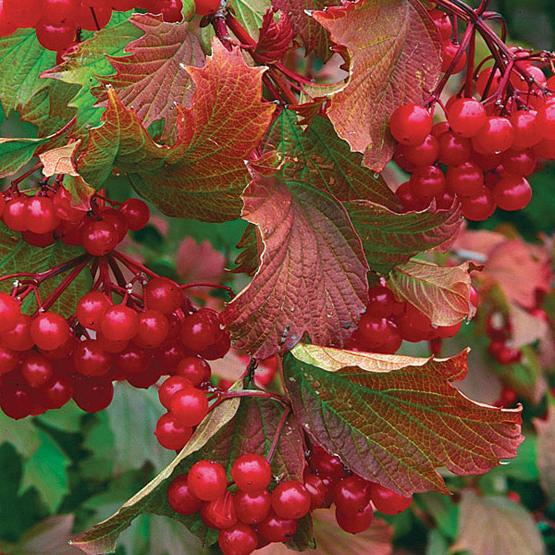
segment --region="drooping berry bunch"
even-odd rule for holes
[[[396,514],[408,508],[413,499],[401,496],[375,483],[369,482],[347,471],[339,459],[329,454],[319,446],[314,446],[309,457],[309,469],[305,470],[303,482],[292,480],[281,481],[274,486],[269,461],[260,455],[251,453],[242,455],[233,462],[230,472],[230,482],[222,464],[207,460],[200,460],[193,465],[187,474],[176,476],[167,490],[168,503],[173,510],[182,515],[192,515],[198,512],[206,525],[219,531],[219,545],[224,555],[247,555],[268,544],[286,542],[296,534],[297,521],[316,509],[335,505],[337,522],[343,530],[355,534],[367,530],[371,524],[375,510],[388,514]]]
[[[453,337],[460,329],[461,323],[450,326],[439,327],[433,326],[430,318],[409,302],[397,300],[393,293],[384,283],[370,288],[368,302],[365,313],[361,316],[358,325],[351,338],[349,347],[356,350],[378,353],[393,354],[399,349],[403,340],[411,342],[430,341],[437,341],[446,338]],[[478,302],[476,290],[472,289],[470,302],[476,307]]]
[[[438,99],[441,87],[425,107],[410,102],[396,109],[390,119],[391,134],[398,141],[394,161],[411,176],[395,191],[406,210],[424,210],[434,200],[438,208],[450,208],[457,197],[466,219],[478,221],[489,219],[497,207],[509,211],[521,210],[531,201],[532,189],[527,179],[542,160],[555,160],[555,76],[547,78],[546,73],[552,68],[548,54],[507,47],[494,56],[494,66],[473,72],[473,60],[468,60],[466,50],[469,43],[455,44],[452,39],[453,25],[449,15],[435,8],[430,14],[443,41],[443,69],[447,76],[461,72],[466,66],[468,74],[464,88],[443,105]],[[440,103],[447,121],[433,121],[433,107]]]
[[[171,22],[182,21],[182,0],[4,0],[0,5],[0,37],[9,35],[20,28],[35,28],[37,38],[43,47],[58,52],[66,50],[77,42],[80,30],[93,31],[99,30],[106,26],[111,19],[112,11],[126,11],[136,8],[149,12],[163,15],[164,21]]]

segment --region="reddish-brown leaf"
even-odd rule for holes
[[[284,363],[285,385],[290,395],[294,412],[306,431],[330,452],[338,455],[351,470],[367,479],[375,481],[404,495],[433,489],[448,492],[437,468],[444,467],[459,475],[482,474],[500,463],[502,459],[514,457],[521,440],[521,409],[501,409],[474,402],[461,394],[451,383],[464,378],[467,368],[466,351],[449,359],[421,359],[396,355],[375,355],[302,344],[286,355]]]
[[[226,308],[223,317],[237,339],[237,347],[261,358],[271,356],[282,346],[289,350],[307,333],[315,343],[341,345],[347,339],[364,308],[367,294],[366,263],[362,246],[343,207],[328,195],[305,184],[293,182],[286,184],[276,177],[256,176],[244,194],[243,218],[256,225],[264,246],[260,266],[252,281]]]
[[[348,142],[353,150],[364,153],[364,164],[380,172],[392,156],[394,143],[388,129],[388,123],[391,113],[400,105],[410,101],[422,103],[436,85],[440,72],[441,61],[440,57],[441,45],[437,31],[421,2],[417,0],[359,0],[314,13],[313,17],[329,31],[333,42],[346,48],[350,58],[350,75],[345,87],[332,96],[328,114],[339,135]]]
[[[211,221],[225,221],[239,216],[242,204],[240,196],[248,181],[248,173],[245,163],[259,143],[269,123],[275,106],[263,101],[261,82],[264,69],[248,67],[238,48],[228,52],[216,39],[213,45],[213,53],[203,68],[188,67],[195,86],[190,108],[178,107],[176,142],[171,147],[159,145],[150,137],[134,112],[126,108],[113,90],[108,92],[109,104],[103,118],[103,125],[91,132],[87,148],[79,160],[79,172],[95,187],[100,187],[110,175],[114,166],[127,175],[138,192],[158,206],[165,214]]]
[[[125,50],[131,55],[123,57],[107,57],[117,74],[100,78],[101,83],[111,85],[117,92],[123,104],[129,108],[133,108],[145,127],[157,120],[165,119],[166,131],[174,128],[177,114],[176,105],[188,106],[192,93],[192,79],[185,66],[203,66],[205,58],[200,43],[196,35],[189,31],[187,24],[164,23],[161,15],[136,14],[130,20],[133,25],[143,31],[144,35],[128,44]]]
[[[258,42],[255,49],[255,54],[260,62],[265,63],[270,63],[280,61],[288,50],[292,47],[292,41],[295,34],[289,16],[285,13],[274,8],[267,11],[264,16]],[[274,16],[277,10],[277,14],[274,18]]]

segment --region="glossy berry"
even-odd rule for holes
[[[243,491],[238,491],[235,495],[234,499],[235,509],[238,519],[245,524],[257,524],[261,522],[269,515],[271,508],[271,495],[266,489],[255,493],[247,493]]]
[[[217,463],[205,460],[201,460],[194,464],[191,468],[188,475],[188,484],[191,491],[195,496],[204,501],[212,501],[224,495],[227,487],[227,477],[223,466]]]
[[[191,437],[193,432],[192,428],[183,426],[172,414],[168,413],[161,416],[157,422],[154,433],[161,446],[170,450],[180,451],[184,447]]]
[[[120,304],[110,307],[105,313],[100,324],[100,329],[103,335],[113,341],[126,341],[131,339],[137,334],[139,322],[137,313],[129,307]]]
[[[534,173],[537,165],[537,159],[532,150],[513,150],[511,149],[503,153],[502,160],[503,169],[508,173],[517,176],[526,177]]]
[[[201,16],[209,15],[215,13],[219,9],[220,5],[220,0],[195,0],[195,9],[197,14]]]
[[[445,177],[441,169],[435,166],[425,166],[416,169],[412,175],[410,181],[409,181],[412,194],[416,197],[426,201],[430,201],[434,197],[441,195],[444,191],[446,182]]]
[[[382,286],[374,286],[369,289],[368,298],[368,303],[366,313],[371,316],[387,318],[391,316],[400,314],[404,310],[403,303],[397,301],[389,288]]]
[[[344,531],[353,534],[357,534],[367,530],[372,522],[373,518],[373,509],[371,503],[369,503],[362,510],[354,512],[346,512],[336,509],[335,517],[338,524]]]
[[[28,388],[18,385],[4,385],[0,397],[0,409],[8,416],[13,419],[19,419],[24,418],[30,415],[33,409],[34,404],[34,400],[32,395]]]
[[[209,527],[217,529],[225,529],[237,524],[237,518],[232,493],[227,491],[220,497],[205,504],[201,510],[201,516],[203,520]]]
[[[59,224],[61,222],[56,213],[51,199],[44,196],[35,196],[27,200],[26,205],[27,230],[37,234],[41,234],[53,231]]]
[[[552,99],[544,105],[538,112],[538,125],[541,131],[543,139],[548,140],[555,140],[555,103]]]
[[[25,231],[27,228],[27,219],[26,206],[28,198],[24,195],[20,195],[6,202],[2,216],[7,227],[14,231]]]
[[[205,393],[198,389],[190,387],[179,391],[174,394],[170,401],[170,409],[172,413],[183,426],[196,426],[204,419],[208,412],[208,402]]]
[[[403,152],[406,159],[408,161],[416,167],[429,166],[433,165],[437,160],[439,153],[439,143],[437,138],[430,134],[424,140],[421,144],[414,146],[406,146],[403,148]]]
[[[58,51],[68,48],[74,41],[76,33],[77,27],[66,21],[52,22],[42,18],[37,24],[35,30],[37,39],[43,47],[49,50]]]
[[[370,500],[370,490],[369,483],[359,477],[353,475],[343,478],[333,486],[333,500],[338,510],[347,513],[354,513],[362,510],[366,507]]]
[[[450,193],[465,197],[474,196],[480,193],[484,185],[484,175],[482,170],[475,162],[469,161],[457,166],[449,166],[446,177],[447,183],[447,188]]]
[[[305,472],[304,477],[304,487],[311,497],[311,511],[320,508],[325,507],[328,499],[328,488],[325,482],[319,477],[309,472]]]
[[[100,327],[100,323],[106,312],[112,305],[111,301],[104,293],[96,291],[92,291],[87,293],[78,301],[76,309],[76,316],[80,324],[84,327],[94,330],[98,330]]]
[[[463,215],[468,219],[472,221],[482,221],[486,220],[494,213],[496,206],[491,193],[485,186],[480,193],[471,197],[466,197],[460,198],[461,206]]]
[[[6,293],[0,292],[0,333],[14,328],[20,317],[20,306],[17,300]]]
[[[223,555],[248,555],[254,552],[258,546],[258,538],[256,532],[250,527],[241,523],[239,523],[231,527],[220,531],[218,538],[218,543]]]
[[[407,303],[405,307],[405,312],[400,316],[396,320],[397,327],[399,332],[403,338],[408,341],[415,342],[421,341],[429,338],[433,331],[430,319],[424,314],[410,303]]]
[[[513,148],[524,149],[532,147],[538,143],[539,143],[542,138],[540,125],[538,119],[538,113],[534,110],[519,110],[510,115],[510,120],[515,132],[513,143]]]
[[[331,455],[318,445],[313,445],[312,452],[310,458],[310,465],[315,473],[322,478],[328,478],[334,481],[344,477],[344,467],[341,461],[336,457]]]
[[[82,245],[92,256],[102,256],[107,254],[113,250],[118,244],[118,234],[114,227],[109,223],[105,221],[93,221],[84,226],[82,233]]]
[[[167,495],[168,504],[176,512],[183,515],[191,515],[198,512],[202,505],[202,501],[193,494],[190,489],[188,483],[187,475],[180,475],[173,480],[168,488]]]
[[[1,338],[3,346],[14,351],[25,351],[31,348],[34,344],[30,331],[32,319],[28,315],[20,314],[14,327],[7,331],[3,332]]]
[[[195,353],[200,353],[216,342],[220,332],[220,326],[219,315],[213,310],[204,308],[187,317],[182,321],[181,336],[182,340],[185,347]]]
[[[68,340],[70,333],[69,326],[65,318],[54,312],[44,312],[36,316],[31,323],[30,334],[33,341],[39,348],[47,351],[56,349],[62,346]]]
[[[109,406],[113,398],[114,391],[112,382],[104,378],[84,378],[75,381],[74,387],[73,398],[77,405],[86,412],[93,413],[103,410]]]
[[[421,144],[432,129],[432,117],[426,108],[413,103],[408,103],[397,108],[391,116],[390,123],[391,132],[394,138],[403,145],[414,146]]]
[[[45,357],[38,353],[30,351],[23,359],[21,365],[21,374],[27,384],[33,388],[39,388],[45,386],[50,382],[54,375],[54,368],[52,362]]]
[[[271,514],[258,525],[258,530],[264,539],[272,543],[278,543],[285,542],[296,534],[297,526],[297,522],[293,519],[284,519],[279,517],[273,513],[269,513]]]
[[[429,15],[432,19],[442,39],[442,40],[446,41],[450,39],[452,34],[453,28],[450,18],[448,14],[438,9],[434,9],[428,12]]]
[[[126,220],[130,230],[137,231],[145,227],[150,219],[150,211],[146,203],[139,199],[132,198],[127,200],[121,205],[120,210]]]
[[[390,341],[392,336],[399,337],[399,345],[400,343],[400,336],[398,332],[397,327],[392,321],[385,318],[379,318],[364,314],[360,319],[356,333],[357,342],[367,350],[371,350],[384,344]]]
[[[196,357],[184,357],[179,362],[175,370],[175,374],[187,380],[192,385],[196,387],[200,386],[200,385],[209,381],[211,376],[211,369],[209,364],[203,359]]]
[[[451,71],[451,74],[456,74],[461,72],[465,68],[467,59],[466,53],[464,50],[459,55],[460,45],[451,41],[446,41],[443,46],[442,53],[442,65],[441,70],[444,72]],[[452,63],[457,56],[457,60],[452,66]]]
[[[393,515],[401,512],[407,509],[410,505],[412,501],[412,496],[406,497],[396,493],[391,490],[376,483],[372,483],[370,489],[371,498],[376,510],[384,514]]]
[[[470,159],[472,152],[472,146],[470,141],[449,131],[440,136],[439,141],[439,152],[438,157],[440,162],[449,166],[457,166],[466,162]]]
[[[272,508],[278,517],[285,519],[299,519],[306,515],[310,510],[311,504],[311,496],[300,482],[292,480],[282,482],[272,491]]]
[[[532,197],[532,190],[530,184],[525,178],[506,174],[497,182],[492,191],[495,202],[502,210],[513,211],[520,210],[526,207],[529,203]]]
[[[487,120],[486,110],[480,102],[476,100],[468,98],[459,98],[450,104],[447,113],[447,119],[451,128],[455,134],[465,138],[469,138],[475,136],[485,124]]]
[[[79,343],[73,353],[73,359],[77,372],[85,376],[91,377],[96,376],[103,376],[109,372],[112,362],[112,356],[103,349],[101,343],[96,340],[86,340]]]
[[[0,345],[0,376],[6,374],[10,372],[16,368],[19,362],[19,354],[16,352],[11,350],[4,346]]]
[[[163,313],[155,310],[146,310],[138,315],[138,328],[137,333],[134,339],[138,345],[148,348],[154,348],[160,346],[166,339],[168,335],[170,326],[168,319]]]
[[[491,153],[503,152],[509,149],[513,144],[515,132],[512,125],[508,119],[504,117],[494,116],[490,116],[477,134],[472,138],[472,142],[475,149],[480,153],[486,154]]]
[[[186,389],[191,388],[190,382],[186,379],[180,376],[171,376],[163,382],[158,391],[159,399],[161,403],[166,409],[170,409],[170,405],[172,397],[179,391]]]
[[[270,483],[272,476],[271,467],[267,460],[260,455],[254,454],[244,454],[237,458],[233,464],[231,470],[232,477],[235,483],[240,490],[247,493],[256,493],[266,489]]]
[[[520,350],[514,348],[502,341],[494,340],[496,341],[492,341],[488,348],[489,353],[494,357],[496,361],[503,365],[508,365],[520,361],[522,354]]]
[[[146,306],[150,309],[156,310],[164,314],[169,314],[181,306],[183,299],[183,292],[175,282],[165,277],[155,277],[149,281],[145,287],[144,296]]]

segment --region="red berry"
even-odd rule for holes
[[[519,110],[510,115],[510,120],[515,132],[513,144],[513,148],[520,149],[530,148],[538,143],[542,138],[541,133],[542,131],[538,122],[538,113],[533,110]]]
[[[62,346],[68,339],[70,335],[70,331],[69,326],[65,318],[54,312],[45,312],[36,316],[31,323],[30,334],[33,341],[40,349],[48,351],[56,349]]]
[[[280,543],[285,542],[292,538],[295,534],[297,529],[297,522],[293,519],[283,519],[272,513],[258,525],[258,530],[264,539],[272,543]]]
[[[538,110],[537,121],[543,139],[548,140],[555,140],[555,102],[551,100]]]
[[[300,482],[290,480],[279,483],[272,493],[272,508],[278,517],[285,519],[293,519],[297,520],[303,517],[310,511],[311,503],[311,496]]]
[[[163,18],[165,22],[179,22],[183,19],[182,12],[182,0],[162,0],[161,5],[161,11]]]
[[[482,191],[484,184],[484,176],[483,172],[479,166],[470,160],[459,166],[449,166],[447,173],[447,187],[448,191],[459,196],[474,196],[478,194]]]
[[[408,103],[397,108],[391,116],[390,123],[391,132],[395,139],[402,144],[411,146],[415,146],[421,144],[432,129],[432,117],[426,108],[413,103]]]
[[[161,377],[161,371],[159,367],[155,364],[150,364],[147,368],[140,372],[132,374],[126,376],[128,383],[137,388],[147,389],[154,385]]]
[[[540,158],[547,160],[555,160],[555,140],[544,140],[534,146],[534,153]]]
[[[430,134],[424,140],[421,144],[414,146],[405,146],[403,149],[404,155],[407,160],[416,167],[429,166],[433,165],[437,160],[439,153],[439,143],[437,138]]]
[[[111,355],[105,351],[97,340],[85,340],[78,344],[73,353],[73,359],[77,372],[87,377],[102,376],[107,374],[111,367],[112,361]]]
[[[483,97],[487,88],[488,95],[490,95],[498,90],[501,73],[499,69],[495,69],[495,73],[492,75],[493,68],[490,67],[485,69],[480,72],[476,81],[476,90],[479,95]]]
[[[202,501],[193,494],[190,489],[188,483],[187,475],[180,475],[173,480],[167,490],[167,497],[168,503],[173,510],[178,513],[184,515],[191,515],[198,512],[202,505]]]
[[[271,467],[267,460],[262,456],[255,454],[243,454],[233,464],[231,470],[232,477],[238,488],[243,491],[249,493],[255,493],[266,489],[270,483],[272,476]]]
[[[139,322],[137,313],[129,307],[120,304],[110,307],[105,313],[101,321],[100,328],[103,335],[113,341],[127,341],[131,339],[137,334]]]
[[[536,157],[532,150],[513,150],[511,149],[502,154],[502,162],[504,170],[513,175],[518,176],[526,177],[534,173],[537,163]]]
[[[34,343],[30,333],[32,319],[28,315],[20,314],[18,318],[15,326],[11,329],[2,333],[1,340],[3,346],[14,351],[26,351],[33,347]]]
[[[208,402],[204,392],[195,388],[190,387],[179,391],[172,396],[170,403],[170,409],[172,413],[181,424],[185,426],[196,426],[204,419],[208,412]]]
[[[22,238],[30,245],[42,248],[46,247],[54,243],[56,240],[52,232],[37,234],[30,231],[23,231],[22,234]]]
[[[440,162],[449,166],[457,166],[466,162],[470,159],[472,152],[472,146],[470,140],[457,136],[451,132],[445,132],[439,139],[439,153],[438,157]]]
[[[521,351],[512,347],[508,345],[503,341],[492,341],[488,348],[489,353],[502,365],[508,365],[520,361],[522,355]]]
[[[21,373],[26,382],[30,387],[35,388],[46,386],[54,376],[54,369],[52,363],[46,358],[40,354],[30,351],[24,358],[21,365]]]
[[[73,398],[77,405],[86,412],[91,413],[95,413],[108,407],[112,401],[114,391],[112,382],[104,378],[82,378],[75,381],[74,387]]]
[[[79,6],[79,10],[74,17],[76,24],[82,29],[90,31],[96,31],[106,26],[110,21],[112,13],[112,8],[110,5],[97,2],[89,3],[80,2]]]
[[[150,211],[146,203],[139,199],[133,198],[127,200],[121,205],[120,210],[127,221],[129,228],[133,231],[138,231],[146,226],[150,218]]]
[[[243,524],[239,523],[231,527],[220,531],[218,538],[218,543],[223,555],[249,555],[257,549],[258,545],[258,538],[256,532],[250,527]]]
[[[450,39],[452,34],[453,28],[450,18],[448,14],[438,9],[435,9],[428,12],[434,23],[442,39],[442,40],[446,41]]]
[[[480,130],[472,139],[473,146],[480,153],[485,154],[503,152],[509,149],[513,144],[515,132],[512,125],[508,119],[504,117],[492,116],[487,119],[485,124]]]
[[[355,334],[357,342],[366,350],[371,350],[391,341],[391,337],[399,337],[399,346],[400,344],[400,337],[396,326],[392,321],[385,318],[379,318],[364,314],[361,318],[359,322],[358,328]]]
[[[92,221],[85,225],[82,232],[82,243],[84,248],[93,256],[102,256],[108,254],[117,246],[119,237],[117,232],[111,224],[105,221]]]
[[[209,381],[211,376],[211,369],[209,364],[203,359],[196,357],[186,357],[180,360],[175,370],[175,374],[184,378],[192,385],[196,387]]]
[[[253,493],[248,493],[243,491],[239,491],[235,494],[234,501],[236,513],[239,520],[246,524],[257,524],[263,521],[269,515],[271,507],[271,494],[266,490]]]
[[[148,367],[151,358],[151,354],[144,350],[132,344],[126,347],[125,349],[118,353],[114,361],[115,366],[125,377],[142,372]]]
[[[0,333],[13,329],[19,320],[20,316],[20,306],[17,300],[6,293],[0,292]]]
[[[155,277],[147,283],[144,293],[145,302],[146,306],[150,309],[156,310],[165,314],[169,314],[181,306],[183,299],[183,293],[179,286],[173,281],[164,277]]]
[[[162,415],[157,422],[154,434],[162,447],[171,450],[179,451],[184,447],[191,437],[193,432],[192,428],[184,426],[170,413]]]
[[[201,460],[194,464],[191,468],[188,475],[188,484],[193,494],[203,501],[211,501],[223,496],[227,488],[227,477],[223,466],[218,463],[205,460]]]
[[[33,397],[28,389],[22,386],[16,384],[12,385],[4,385],[0,393],[0,407],[6,415],[13,419],[20,419],[28,416],[33,412],[34,401]]]
[[[52,22],[42,17],[37,23],[35,28],[36,36],[40,44],[48,50],[57,51],[63,50],[69,47],[74,41],[76,33],[76,26],[70,22],[64,21]]]
[[[181,337],[184,345],[188,349],[196,353],[200,353],[216,342],[221,330],[219,316],[213,309],[203,308],[182,320]]]
[[[111,300],[103,293],[96,291],[91,291],[83,296],[79,301],[76,308],[76,316],[79,322],[82,326],[96,331],[100,328],[100,323],[106,312],[112,305]]]
[[[455,134],[465,138],[469,138],[475,136],[485,124],[487,120],[486,110],[479,101],[469,98],[458,98],[449,107],[447,114],[447,118],[450,126]]]
[[[51,232],[59,225],[60,220],[56,214],[54,208],[52,201],[50,198],[43,196],[36,196],[27,199],[26,208],[27,229],[33,233],[40,234]]]
[[[344,476],[344,467],[339,458],[331,455],[318,445],[314,445],[310,457],[310,466],[317,475],[322,478],[329,478],[333,481],[340,479]]]
[[[433,166],[426,166],[419,168],[413,173],[409,182],[412,194],[416,197],[428,201],[431,199],[444,193],[445,187],[445,176],[440,168]]]
[[[138,330],[134,340],[138,345],[148,348],[154,348],[160,346],[167,338],[170,326],[167,317],[159,311],[153,310],[146,310],[138,315]]]
[[[368,503],[362,510],[354,512],[345,512],[337,509],[335,514],[338,525],[345,531],[352,534],[360,533],[365,531],[369,528],[373,518],[373,511],[372,504]]]
[[[47,386],[43,387],[40,391],[41,398],[47,409],[57,409],[62,407],[72,398],[73,392],[73,383],[70,377],[58,374],[53,379]]]
[[[329,490],[324,481],[319,477],[309,472],[305,472],[304,477],[304,486],[311,497],[311,511],[320,508],[325,507],[328,499]]]
[[[371,316],[378,317],[387,318],[391,316],[400,314],[404,310],[403,303],[398,302],[395,298],[391,290],[383,286],[374,286],[369,289],[368,302],[366,313]]]
[[[363,510],[368,504],[370,500],[370,492],[369,483],[361,478],[353,475],[343,478],[334,485],[333,492],[333,499],[338,511],[348,513],[354,513]]]
[[[407,303],[403,314],[396,319],[397,327],[402,338],[408,341],[415,342],[421,341],[429,338],[433,331],[432,325],[430,319],[413,305],[409,303]]]
[[[396,493],[391,490],[376,483],[372,483],[370,489],[371,498],[376,510],[384,514],[393,515],[401,512],[407,509],[410,505],[412,501],[412,496],[406,497]]]
[[[525,178],[506,174],[496,184],[493,189],[493,197],[497,205],[503,210],[512,211],[520,210],[526,207],[529,203],[532,197],[532,190],[529,183]]]
[[[209,15],[215,13],[220,7],[220,0],[195,0],[195,5],[196,13],[201,16]]]
[[[201,357],[208,360],[215,360],[221,358],[225,356],[229,350],[231,346],[231,338],[229,332],[223,330],[219,330],[215,342],[205,349],[200,352]]]
[[[127,221],[122,213],[112,208],[104,208],[101,213],[102,221],[112,226],[116,234],[117,238],[117,243],[121,242],[125,237],[128,231],[128,225]]]
[[[463,215],[468,219],[472,221],[483,221],[489,218],[494,213],[496,206],[492,195],[488,189],[484,187],[480,193],[471,197],[464,197],[460,199]]]
[[[6,374],[10,372],[16,368],[19,362],[19,354],[3,346],[0,346],[0,376]]]
[[[27,228],[27,216],[26,207],[28,199],[25,195],[20,195],[6,202],[2,216],[5,224],[10,229],[14,231],[25,231]]]
[[[452,42],[451,40],[444,43],[442,51],[442,65],[441,70],[446,73],[450,68],[453,61],[458,54],[460,49],[460,45]],[[462,71],[465,67],[467,60],[466,52],[463,51],[459,57],[451,70],[451,74],[456,74]]]
[[[209,527],[217,529],[225,529],[237,524],[237,517],[232,494],[228,490],[222,496],[205,504],[201,511],[201,515],[202,519]]]
[[[186,379],[180,376],[171,376],[163,382],[158,391],[159,399],[161,403],[166,409],[170,409],[170,405],[172,397],[179,391],[192,387],[191,386],[190,382]]]

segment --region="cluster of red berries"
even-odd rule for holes
[[[428,11],[430,17],[435,25],[442,43],[442,71],[445,72],[449,70],[452,62],[456,56],[459,49],[459,45],[453,33],[453,22],[448,14],[436,8]],[[452,71],[453,74],[457,74],[463,71],[466,65],[467,61],[466,53],[464,51],[457,61]]]
[[[55,188],[47,186],[38,189],[33,196],[9,189],[0,195],[0,216],[5,225],[11,230],[21,232],[24,239],[33,246],[46,247],[59,240],[68,245],[82,245],[92,256],[100,256],[108,254],[123,240],[129,230],[134,231],[142,229],[149,221],[150,211],[147,205],[139,199],[131,198],[120,204],[116,204],[112,207],[99,197],[92,197],[89,210],[77,208],[72,203],[71,194],[61,185]]]
[[[400,347],[403,340],[411,342],[432,341],[452,337],[457,334],[462,324],[460,323],[451,326],[439,327],[432,326],[431,319],[410,303],[397,300],[392,291],[384,284],[370,288],[367,308],[351,338],[348,347],[352,349],[369,352],[391,354],[395,353]],[[476,307],[478,302],[476,289],[472,288],[470,303]]]
[[[199,513],[206,525],[219,531],[219,545],[224,555],[247,555],[268,544],[286,542],[296,534],[297,521],[316,509],[330,507],[334,502],[336,509],[336,518],[340,527],[350,533],[356,534],[367,530],[372,522],[374,509],[386,514],[395,514],[408,508],[412,500],[347,472],[340,460],[316,445],[312,450],[309,462],[310,468],[305,471],[303,483],[295,480],[282,481],[269,491],[272,480],[271,466],[265,458],[256,454],[243,454],[231,466],[231,483],[222,464],[206,460],[200,460],[193,465],[187,474],[177,476],[171,483],[167,491],[167,497],[170,507],[179,514],[188,515]]]
[[[210,367],[206,361],[223,357],[230,348],[230,334],[222,329],[218,313],[208,308],[193,311],[180,286],[169,278],[153,277],[144,284],[142,297],[135,293],[121,294],[123,301],[115,305],[107,292],[96,290],[86,293],[78,302],[75,315],[67,319],[52,311],[39,311],[34,317],[23,313],[18,298],[4,293],[0,295],[0,408],[11,418],[21,418],[61,407],[72,398],[86,412],[96,412],[110,405],[113,395],[113,381],[126,380],[135,387],[147,388],[155,384],[163,374],[178,374],[181,381],[190,383],[190,390],[196,391],[193,386],[206,382],[210,377]],[[181,393],[180,402],[172,399],[172,411],[182,419],[191,407],[185,403],[191,398]],[[196,408],[195,419],[205,415]],[[170,385],[165,385],[165,395],[169,396]]]
[[[153,13],[162,13],[164,21],[172,22],[182,21],[182,0],[4,0],[0,5],[0,37],[9,35],[19,28],[34,28],[38,40],[44,48],[58,52],[68,50],[78,39],[79,30],[96,31],[106,26],[111,19],[112,11],[126,11],[137,8]]]
[[[501,365],[509,365],[520,361],[522,356],[520,349],[516,349],[510,345],[510,340],[512,333],[512,328],[511,323],[502,312],[493,312],[487,316],[486,325],[486,333],[490,341],[488,351],[493,358]]]

